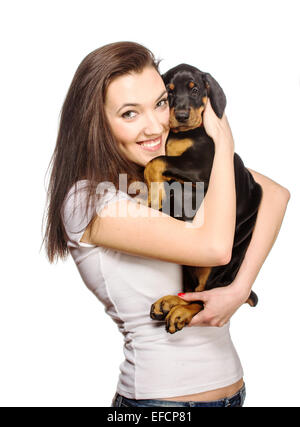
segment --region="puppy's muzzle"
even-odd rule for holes
[[[182,123],[186,122],[189,118],[190,117],[190,113],[189,109],[185,110],[175,110],[174,115],[175,113],[175,117],[178,122],[182,122]]]

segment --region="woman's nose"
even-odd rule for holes
[[[147,114],[145,118],[144,129],[144,133],[148,136],[161,134],[163,131],[163,125],[159,119],[160,118],[156,116],[155,113],[149,113],[151,114]]]

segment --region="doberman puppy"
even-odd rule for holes
[[[190,194],[185,195],[185,203],[189,197],[194,207],[197,201],[196,194],[196,183],[204,182],[204,196],[208,187],[214,155],[214,142],[205,132],[202,116],[208,97],[216,116],[222,118],[226,104],[226,97],[221,87],[210,74],[202,72],[193,66],[185,64],[180,64],[167,72],[162,76],[168,92],[170,111],[170,132],[166,147],[166,156],[160,156],[153,159],[147,164],[144,173],[146,183],[148,187],[148,205],[157,209],[162,210],[168,194],[169,211],[170,215],[184,221],[191,221],[200,205],[202,199],[190,217],[184,211],[179,213],[175,206],[183,202],[183,192],[175,192],[171,194],[167,188],[170,183],[178,182],[183,189],[184,182],[190,183]],[[216,287],[222,287],[232,283],[240,267],[251,239],[262,194],[262,187],[255,182],[252,175],[245,167],[240,157],[235,152],[234,159],[236,194],[236,226],[231,261],[226,265],[211,267],[199,267],[183,266],[183,286],[185,292],[209,290]],[[175,295],[168,295],[156,301],[151,307],[150,315],[153,320],[166,320],[166,330],[171,333],[181,330],[204,306],[200,301],[189,303]],[[256,306],[258,299],[256,294],[252,291],[247,301],[252,306]],[[159,183],[157,187],[151,189],[151,182]]]

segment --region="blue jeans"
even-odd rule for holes
[[[153,399],[142,399],[136,400],[127,398],[116,393],[113,399],[111,407],[242,407],[246,396],[246,390],[245,383],[237,393],[230,397],[214,401],[203,402],[191,401],[172,401]]]

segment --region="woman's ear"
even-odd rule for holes
[[[211,102],[212,107],[216,115],[220,118],[222,118],[226,105],[226,97],[221,87],[213,77],[208,73],[204,73],[203,75],[203,79],[207,90],[208,96]]]

